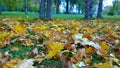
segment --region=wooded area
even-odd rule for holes
[[[54,7],[56,12],[54,13],[59,14],[60,12],[60,5],[62,2],[66,2],[66,5],[63,6],[66,8],[66,11],[62,13],[68,14],[70,13],[70,9],[71,11],[74,5],[75,6],[78,8],[75,10],[78,10],[78,13],[84,14],[85,17],[83,18],[90,19],[91,19],[93,14],[94,14],[95,10],[97,9],[97,18],[102,18],[102,15],[103,11],[102,13],[103,8],[103,4],[104,0],[0,0],[0,14],[2,10],[3,11],[17,11],[19,12],[24,11],[25,13],[30,12],[39,12],[39,15],[41,19],[47,18],[48,19],[52,19],[52,13],[54,10],[53,11]],[[120,9],[119,4],[120,6],[120,2],[119,0],[115,0],[113,3],[113,6],[106,6],[104,10],[104,14],[112,15],[119,14],[120,14]],[[98,6],[98,10],[97,8],[94,7],[97,6]]]

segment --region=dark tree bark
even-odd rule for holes
[[[40,0],[40,10],[39,15],[40,19],[44,19],[47,18],[49,20],[53,19],[52,18],[52,4],[53,0]]]
[[[47,7],[46,18],[49,20],[53,19],[52,18],[52,4],[53,0],[47,0]]]
[[[99,0],[98,10],[97,14],[97,18],[102,18],[102,12],[103,0]]]
[[[66,0],[66,14],[70,13],[69,12],[69,0]]]
[[[56,0],[56,14],[59,14],[59,12],[60,0]]]
[[[44,13],[46,13],[45,8],[46,10],[46,0],[40,0],[40,8],[39,15],[40,19],[44,19],[46,14]]]
[[[80,8],[78,8],[78,14],[80,14]]]
[[[0,15],[2,11],[0,7]]]
[[[28,11],[28,7],[27,0],[24,0],[24,9],[26,15]]]
[[[85,19],[90,19],[94,17],[92,17],[93,13],[93,9],[94,5],[94,0],[85,0],[86,7],[85,8]]]

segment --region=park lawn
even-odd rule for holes
[[[38,19],[39,18],[39,14],[36,12],[28,12],[28,14],[26,14],[23,12],[2,12],[2,14],[0,14],[0,18],[3,19],[1,18],[6,18],[6,17],[10,18],[14,17],[19,18],[19,17],[31,20],[32,19],[33,20],[34,19]],[[74,19],[79,20],[84,19],[84,15],[82,14],[53,14],[52,18],[55,19],[59,19],[57,18],[62,19]],[[111,20],[115,19],[116,20],[120,20],[120,15],[109,16],[107,15],[103,15],[103,19],[113,19]],[[93,15],[94,19],[97,19],[95,17],[97,16],[95,15]]]

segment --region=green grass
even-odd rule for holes
[[[14,17],[18,18],[19,17],[29,19],[39,18],[39,17],[38,13],[33,13],[35,12],[31,13],[33,12],[26,14],[23,12],[2,12],[2,14],[0,14],[0,18],[4,18],[9,17],[10,18]]]
[[[38,19],[39,18],[39,14],[34,12],[30,12],[27,14],[26,14],[23,12],[2,12],[2,14],[0,14],[0,18],[3,19],[1,18],[11,17],[9,18],[14,17],[20,17],[28,19]],[[78,14],[53,14],[52,18],[55,19],[57,18],[62,19],[83,19],[84,17],[84,15]],[[120,20],[120,15],[109,16],[107,15],[103,15],[103,18],[106,19],[116,19]],[[96,16],[97,15],[93,15],[94,19]]]

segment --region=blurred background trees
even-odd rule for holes
[[[120,0],[113,0],[113,3],[111,5],[103,6],[106,4],[102,4],[107,0],[51,0],[47,1],[49,0],[44,0],[45,2],[43,5],[43,0],[0,0],[0,14],[2,10],[3,11],[9,11],[10,13],[10,11],[14,12],[12,11],[19,12],[26,12],[24,13],[33,12],[39,12],[39,17],[42,19],[46,18],[51,19],[52,14],[59,14],[63,13],[64,15],[64,13],[69,14],[84,14],[85,18],[92,18],[92,15],[95,14],[96,14],[98,18],[101,18],[102,16],[102,14],[111,15],[113,15],[120,14]]]

